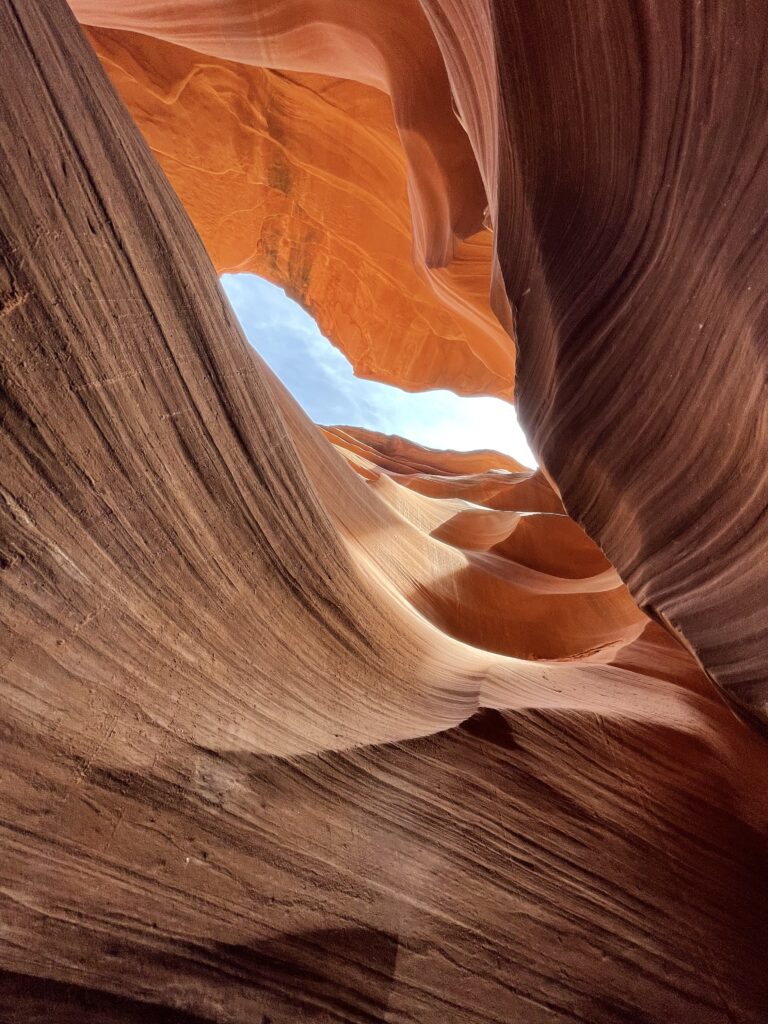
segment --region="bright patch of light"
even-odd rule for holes
[[[496,398],[461,398],[449,391],[434,391],[412,394],[391,386],[356,378],[347,359],[323,337],[313,319],[279,288],[252,274],[222,275],[222,285],[250,342],[314,421],[325,425],[350,425],[402,436],[427,447],[465,451],[485,448],[502,452],[529,466],[537,465],[511,405]]]

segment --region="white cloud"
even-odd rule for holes
[[[223,275],[222,284],[250,342],[316,423],[360,426],[390,434],[395,433],[427,446],[442,449],[468,450],[488,448],[505,453],[532,467],[537,465],[511,405],[495,398],[461,398],[446,390],[411,394],[390,386],[355,378],[348,360],[321,335],[313,319],[277,287],[254,275]]]

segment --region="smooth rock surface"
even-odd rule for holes
[[[690,652],[634,605],[611,564],[646,566],[649,608],[660,574],[646,520],[652,507],[663,531],[680,511],[641,472],[706,426],[694,405],[665,443],[634,462],[644,490],[616,489],[635,433],[607,429],[616,407],[586,387],[569,392],[579,361],[563,325],[598,300],[582,279],[584,308],[559,307],[571,286],[544,231],[534,305],[544,315],[535,334],[520,309],[520,397],[547,468],[534,474],[493,453],[438,453],[345,426],[317,430],[245,342],[197,233],[65,4],[0,0],[0,360],[0,902],[0,1021],[84,1022],[445,1024],[699,1022],[762,1024],[766,1014],[766,743],[729,709]],[[496,102],[513,103],[511,85],[474,101],[494,58],[549,57],[532,86],[563,70],[546,48],[517,51],[514,31],[532,31],[532,7],[476,4],[428,10],[488,194],[506,181],[505,219],[521,212],[505,175],[488,172]],[[406,44],[389,38],[379,4],[337,5],[347,19],[321,35],[301,35],[315,4],[281,5],[298,19],[280,44],[334,63],[340,42],[369,68],[365,84],[392,92],[397,126],[440,148],[447,103],[398,109],[420,84],[394,60]],[[760,521],[754,524],[750,565],[729,544],[729,525],[663,569],[689,597],[686,638],[701,655],[712,627],[697,580],[705,565],[735,605],[720,619],[721,657],[703,658],[710,672],[755,666],[755,618],[733,624],[762,578]],[[465,146],[448,132],[441,217],[424,199],[433,171],[409,172],[412,203],[430,215],[412,232],[417,262],[441,261],[446,234],[475,231],[476,178],[460,198]],[[682,374],[654,391],[640,350],[629,395],[618,331],[611,361],[595,342],[578,349],[620,406],[678,397]],[[631,28],[661,29],[653,22],[614,25],[625,6],[597,6],[588,41],[632,75]],[[758,495],[761,477],[746,459],[718,513],[745,508],[743,481]],[[431,69],[435,54],[404,7],[393,23]],[[251,52],[250,5],[228,5],[246,23],[230,35],[225,60]],[[732,366],[716,380],[724,403],[743,379],[745,350],[731,346]],[[680,302],[695,273],[724,267],[728,245],[717,259],[691,261],[676,283]],[[589,190],[573,193],[586,254],[592,222]],[[586,457],[579,409],[592,403],[595,462]],[[731,440],[747,431],[754,391],[744,391]],[[567,49],[558,32],[567,3],[547,13],[548,41]],[[616,474],[596,482],[593,467],[604,465],[598,440],[612,452]],[[561,497],[602,541],[604,553],[564,513]],[[720,7],[712,9],[707,57],[722,38]],[[648,85],[648,140],[656,123],[652,105],[670,94]],[[509,236],[496,231],[511,295]],[[744,572],[741,587],[717,574],[723,563]],[[200,4],[188,3],[178,26],[189,32]],[[761,43],[757,6],[745,46]],[[543,228],[526,209],[526,244]],[[662,293],[646,295],[645,316],[656,315]],[[707,524],[684,520],[680,544]],[[692,94],[710,84],[687,67]],[[592,107],[582,106],[579,132],[594,124]],[[716,317],[735,331],[731,302]],[[748,54],[731,75],[754,73]],[[588,273],[570,251],[570,275]],[[572,52],[585,41],[573,18]],[[552,196],[568,191],[554,175]]]
[[[130,32],[88,28],[88,36],[194,222],[219,272],[252,271],[281,285],[314,316],[323,331],[350,359],[358,375],[413,390],[440,387],[466,394],[494,394],[513,397],[515,352],[489,305],[492,235],[479,221],[466,238],[452,233],[447,256],[429,257],[413,232],[408,167],[423,171],[424,161],[408,164],[388,96],[372,86],[313,73],[278,72],[225,60]],[[472,164],[461,172],[463,180],[478,174]]]
[[[485,266],[493,307],[518,344],[517,397],[520,417],[540,461],[557,484],[568,511],[602,547],[640,605],[683,640],[734,705],[764,728],[768,706],[768,472],[766,195],[768,191],[765,130],[768,113],[768,6],[761,0],[709,4],[694,0],[590,0],[587,10],[574,0],[400,0],[383,8],[377,0],[293,0],[267,5],[190,0],[181,18],[165,0],[110,4],[102,0],[72,0],[77,16],[89,25],[144,35],[139,56],[129,52],[129,74],[140,82],[134,115],[144,119],[144,95],[162,65],[163,42],[173,42],[211,56],[286,71],[334,74],[387,92],[406,164],[415,267],[450,267],[456,244],[486,224],[494,228],[493,252]],[[464,336],[483,368],[435,333],[418,343],[422,369],[413,371],[409,341],[379,346],[394,366],[400,351],[404,386],[435,386],[435,364],[448,357],[455,389],[472,394],[469,376],[478,370],[477,389],[512,394],[487,374],[500,372],[497,332],[484,325],[479,338]],[[112,50],[107,66],[130,103],[135,93]],[[162,116],[168,140],[185,130],[166,106]],[[334,166],[345,166],[347,134],[334,141]],[[317,245],[307,240],[295,259],[313,261]],[[182,177],[206,162],[205,143]],[[330,329],[331,337],[357,361],[355,348]],[[346,294],[331,284],[321,306]],[[471,293],[476,300],[483,288],[473,270]],[[446,309],[455,309],[456,290],[451,286]],[[270,275],[291,287],[291,274]],[[195,221],[200,204],[187,204]],[[397,380],[389,367],[380,378]]]

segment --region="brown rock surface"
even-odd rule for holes
[[[530,5],[522,0],[423,0],[447,65],[460,117],[472,141],[486,187],[504,284],[514,313],[518,347],[517,404],[533,445],[560,489],[567,509],[606,552],[639,603],[679,633],[734,704],[764,727],[768,713],[768,514],[768,404],[766,400],[766,298],[768,282],[766,120],[768,116],[768,7],[760,0],[726,4],[679,0],[593,0],[585,17],[582,4],[550,0]]]
[[[564,513],[557,487],[618,565],[653,604],[667,574],[692,618],[686,636],[713,673],[754,670],[756,618],[733,625],[752,593],[758,615],[762,564],[753,557],[740,587],[718,567],[761,548],[760,521],[735,550],[728,534],[762,479],[746,457],[722,499],[722,530],[660,572],[650,510],[662,533],[685,512],[656,488],[647,468],[708,426],[692,413],[633,465],[638,480],[624,487],[628,443],[647,435],[607,428],[622,405],[642,410],[656,396],[640,350],[633,393],[618,385],[622,317],[603,293],[616,269],[590,233],[604,228],[589,165],[568,147],[607,107],[610,89],[557,92],[582,104],[570,136],[552,110],[532,126],[563,52],[579,54],[587,19],[571,18],[568,47],[560,34],[569,5],[540,10],[547,42],[512,38],[539,25],[531,6],[467,4],[428,8],[447,76],[416,4],[387,11],[375,3],[268,5],[263,10],[293,13],[283,36],[263,36],[323,72],[349,73],[388,91],[408,159],[417,266],[446,261],[451,239],[476,230],[477,188],[446,95],[423,84],[449,78],[488,190],[506,277],[520,318],[521,401],[548,469],[535,474],[494,453],[437,453],[349,427],[316,430],[243,339],[198,236],[64,5],[0,0],[0,197],[0,667],[0,901],[0,1020],[84,1022],[427,1022],[764,1022],[766,1006],[766,751],[763,739],[729,711],[691,655],[635,606],[605,556]],[[657,19],[614,25],[624,5],[596,6],[589,39],[620,76],[633,74],[636,33],[654,41],[678,6],[651,7]],[[580,261],[543,218],[544,164],[563,153],[548,202],[576,196],[559,235],[581,231]],[[231,4],[224,59],[265,59],[249,26],[252,5]],[[705,564],[734,606],[721,620],[718,657],[708,645],[713,620],[698,581]],[[497,102],[513,111],[523,81],[530,89],[529,138],[498,133]],[[665,96],[657,52],[646,46],[648,146]],[[731,250],[725,232],[720,258],[690,260],[677,282],[681,302],[696,273],[724,271]],[[509,242],[516,225],[533,292],[515,293]],[[743,349],[732,346],[733,371],[716,379],[724,403],[743,379]],[[194,26],[206,4],[186,4],[179,42],[207,45]],[[662,397],[672,405],[683,385],[674,346]],[[639,281],[648,320],[670,310]],[[694,98],[713,80],[706,47],[702,80],[683,77]],[[680,518],[679,542],[694,540],[708,523]],[[512,151],[535,177],[510,184]],[[707,46],[718,51],[722,17],[713,9]],[[619,132],[613,148],[592,147],[608,162],[630,144]],[[649,358],[672,334],[643,334]],[[731,442],[753,412],[747,390]],[[597,312],[616,330],[604,353]],[[722,344],[707,331],[707,353],[716,369]],[[502,88],[486,79],[497,47]],[[145,1],[123,17],[170,10]],[[733,299],[726,275],[712,301]],[[682,473],[686,501],[703,493]],[[761,43],[755,6],[749,46]],[[521,82],[505,82],[516,59]],[[738,179],[742,200],[755,183]]]
[[[764,222],[768,177],[763,126],[768,118],[768,8],[762,0],[713,5],[692,0],[590,0],[588,17],[573,0],[403,0],[383,6],[376,0],[292,0],[264,6],[219,0],[192,0],[181,16],[164,0],[109,4],[101,0],[72,0],[79,18],[90,25],[146,34],[129,59],[139,79],[153,80],[151,49],[168,40],[219,58],[296,72],[330,73],[388,91],[407,166],[416,267],[448,265],[456,241],[479,229],[484,204],[495,231],[495,255],[486,264],[495,310],[517,338],[520,361],[517,390],[521,419],[569,510],[617,566],[637,602],[682,637],[734,704],[765,723],[768,687],[765,620],[768,613],[768,414],[765,347],[768,262]],[[436,382],[435,365],[450,352],[452,387],[470,394],[478,359],[467,359],[437,331],[418,343],[420,371],[409,365],[410,344],[381,345],[407,387]],[[488,352],[498,353],[496,331],[465,338],[483,364],[476,390],[489,390]],[[136,102],[113,50],[107,64],[141,122],[145,101]],[[333,286],[312,308],[327,327],[321,308],[345,293]],[[179,134],[167,105],[163,114],[170,140]],[[358,363],[357,352],[339,332],[332,335]],[[479,277],[473,272],[471,294],[482,297]],[[293,259],[312,259],[312,242]],[[376,369],[382,379],[397,379],[397,371]],[[272,279],[291,285],[285,270]]]

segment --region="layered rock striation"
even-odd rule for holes
[[[557,483],[568,510],[600,544],[641,605],[682,638],[741,712],[764,719],[766,683],[765,631],[768,480],[764,467],[768,440],[766,403],[764,198],[768,187],[762,130],[768,112],[766,10],[761,0],[725,5],[594,0],[586,17],[579,5],[550,0],[545,4],[399,0],[398,5],[301,0],[263,7],[218,0],[195,0],[180,16],[163,0],[113,6],[100,0],[74,0],[79,19],[91,26],[120,30],[127,55],[115,55],[113,33],[91,35],[139,121],[155,121],[157,103],[147,103],[167,41],[221,59],[288,72],[330,74],[387,92],[404,161],[415,269],[450,267],[458,243],[459,292],[464,298],[465,240],[470,244],[469,292],[483,304],[490,284],[492,306],[520,349],[517,403],[535,449]],[[513,385],[488,378],[512,369],[494,356],[513,347],[483,328],[455,347],[444,330],[395,346],[403,367],[398,377],[377,365],[373,374],[412,387],[444,385],[443,364],[457,391],[474,393],[467,377],[477,373],[477,390],[508,395]],[[192,75],[188,66],[166,86],[160,157],[169,150],[172,181],[188,181],[207,165],[206,144],[180,168],[173,159],[185,124],[176,98]],[[371,360],[335,329],[323,309],[349,293],[326,280],[309,308],[365,374],[373,372]],[[335,135],[333,167],[348,166],[350,131]],[[305,267],[324,244],[321,234],[293,251]],[[238,84],[223,102],[241,111],[247,86]],[[483,222],[494,227],[493,247],[476,245]],[[437,288],[450,310],[456,309],[456,287]],[[286,271],[269,276],[305,298]],[[372,192],[370,174],[354,166],[355,183]],[[225,136],[242,139],[242,129],[230,115]],[[377,352],[394,351],[385,326]],[[226,195],[216,216],[232,216]],[[193,221],[200,204],[188,193]],[[251,244],[265,234],[256,223]],[[421,368],[408,366],[416,349]],[[367,232],[352,225],[352,240]],[[309,92],[326,94],[320,81]],[[173,128],[177,104],[183,119]],[[300,185],[289,200],[306,195]]]
[[[0,196],[0,667],[0,900],[0,1019],[9,1021],[334,1022],[761,1022],[766,1018],[766,746],[758,725],[763,711],[765,407],[760,405],[765,248],[760,216],[763,7],[674,4],[563,4],[293,2],[74,4],[103,65],[65,5],[0,0]],[[416,388],[447,384],[464,393],[516,394],[545,469],[533,472],[498,454],[437,452],[347,426],[316,428],[247,344],[216,280],[216,269],[258,269],[299,297],[361,372]]]

